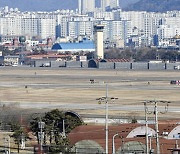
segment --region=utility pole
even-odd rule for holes
[[[156,136],[156,142],[157,154],[160,154],[160,150],[159,135],[158,120],[158,112],[159,114],[158,109],[158,103],[165,104],[165,108],[164,111],[159,112],[162,114],[164,114],[168,112],[168,109],[169,103],[172,103],[168,101],[154,101],[154,106],[155,104],[154,108],[155,120]]]
[[[106,137],[106,154],[108,154],[108,86],[106,83],[106,96],[105,100],[106,108],[106,117],[105,122],[106,120],[105,124],[106,122],[106,127],[105,125],[106,129],[105,127]]]
[[[157,154],[160,154],[160,150],[159,141],[159,135],[158,122],[158,114],[157,103],[155,100],[155,108],[154,112],[155,116],[155,122],[156,136],[156,142]]]
[[[124,140],[123,136],[121,137],[122,141],[122,147],[121,145],[122,149],[121,147],[121,153],[124,154]]]
[[[106,143],[105,153],[108,154],[108,130],[109,132],[108,127],[108,103],[111,99],[111,101],[114,100],[119,99],[117,98],[111,97],[110,99],[108,96],[108,86],[106,83],[106,96],[105,97],[97,98],[96,101],[97,99],[100,105],[103,101],[105,104],[105,137],[106,135],[105,139]]]
[[[66,136],[65,131],[65,122],[63,118],[63,131],[62,135],[65,139]]]
[[[20,141],[21,145],[21,149],[25,149],[25,136],[23,132],[22,133],[20,137],[21,143]],[[21,127],[23,130],[23,116],[21,112],[20,125],[21,123]]]
[[[146,135],[145,133],[146,139],[146,154],[149,154],[149,149],[148,136],[148,119],[147,114],[148,110],[147,106],[147,102],[144,102],[145,112],[145,119],[146,131]]]
[[[40,153],[44,152],[43,151],[43,144],[44,132],[41,130],[44,128],[45,124],[44,121],[43,123],[40,117],[40,122],[38,122],[38,127],[40,130],[40,132],[38,132],[40,143]]]
[[[162,103],[165,104],[165,110],[162,112],[159,113],[163,114],[167,113],[168,109],[168,106],[170,102],[168,101],[158,101],[152,100],[154,101],[147,101],[144,103],[145,107],[145,112],[146,126],[146,153],[148,154],[147,152],[149,152],[148,137],[148,124],[147,113],[149,113],[149,114],[153,112],[148,112],[148,110],[147,103],[154,104],[154,109],[155,121],[155,125],[156,137],[155,135],[156,139],[156,154],[160,154],[160,150],[159,135],[158,120],[158,112],[159,114],[158,109],[158,103]]]
[[[10,136],[8,136],[8,142],[9,154],[11,153],[10,150],[11,152],[10,147]]]

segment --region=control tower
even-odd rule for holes
[[[104,25],[95,25],[94,28],[94,34],[95,48],[95,57],[94,58],[100,59],[104,59],[104,53],[103,38],[103,33]]]

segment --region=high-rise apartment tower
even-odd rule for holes
[[[101,7],[103,11],[105,11],[107,7],[112,8],[119,8],[119,0],[101,0]]]
[[[82,14],[82,0],[78,0],[78,10],[79,14]]]
[[[82,13],[93,12],[94,12],[95,8],[95,0],[82,0]]]

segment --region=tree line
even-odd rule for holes
[[[121,58],[127,59],[131,59],[137,62],[138,61],[142,61],[155,60],[157,59],[165,61],[169,60],[170,61],[180,61],[180,52],[176,51],[178,50],[161,49],[149,47],[131,48],[130,47],[123,49],[115,48],[111,48],[105,49],[104,59],[123,59]],[[10,50],[8,48],[1,46],[0,47],[0,51],[2,51],[3,56],[10,55],[16,55],[19,51],[20,53],[20,49]],[[73,55],[79,55],[79,56],[83,55],[87,56],[87,59],[91,59],[94,58],[94,53],[92,52],[88,52],[88,53],[81,51],[83,52],[73,53]],[[31,53],[32,55],[43,54],[47,54],[47,52],[42,49],[34,49],[32,53]],[[68,51],[66,54],[70,54]]]
[[[179,52],[175,50],[169,50],[146,47],[143,47],[145,48],[130,49],[132,48],[120,49],[116,48],[106,49],[105,52],[105,59],[123,59],[121,58],[127,59],[131,59],[137,62],[138,61],[144,61],[155,60],[159,60],[168,61],[166,60],[173,61],[180,61],[180,52]]]

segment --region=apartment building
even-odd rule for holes
[[[59,10],[51,12],[21,12],[16,9],[11,9],[11,11],[7,8],[0,10],[0,35],[7,36],[19,36],[23,35],[31,37],[36,36],[42,39],[47,39],[48,37],[55,38],[64,38],[67,40],[71,40],[80,36],[85,36],[93,40],[93,26],[97,24],[104,24],[104,39],[113,42],[117,39],[123,40],[125,45],[128,45],[128,40],[136,40],[136,46],[141,46],[142,44],[146,46],[153,45],[154,41],[153,40],[155,35],[158,36],[158,40],[161,41],[164,39],[172,38],[175,36],[179,35],[180,21],[180,11],[169,11],[165,13],[161,13],[141,11],[123,11],[118,8],[119,0],[101,0],[101,8],[95,8],[94,0],[79,0],[79,10],[75,11],[71,10]],[[117,5],[117,9],[105,11],[105,7],[115,8]]]
[[[82,13],[85,14],[89,12],[94,12],[95,10],[95,0],[82,0]]]

